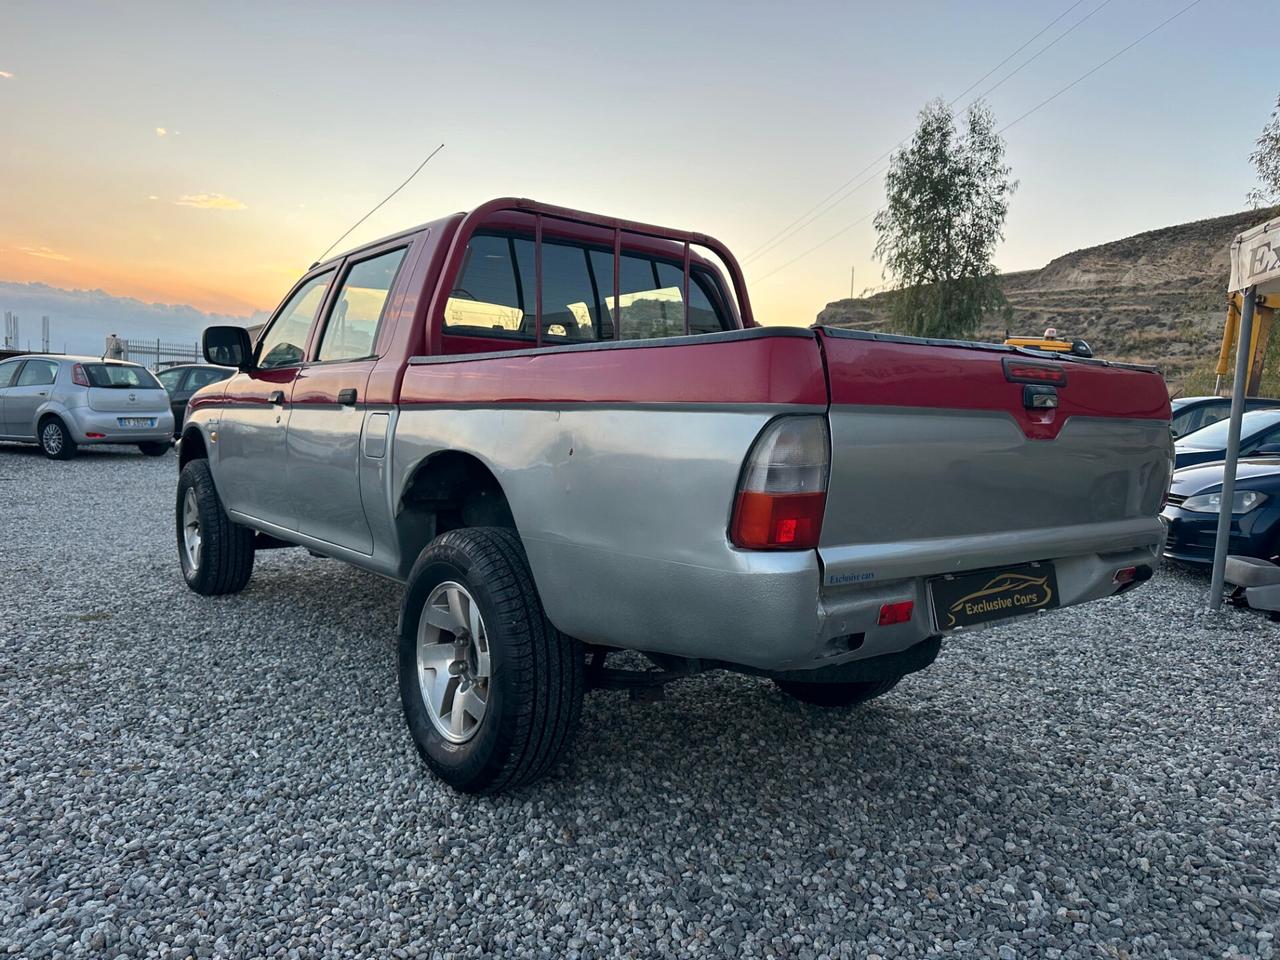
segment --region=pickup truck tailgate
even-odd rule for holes
[[[1173,462],[1167,389],[1158,373],[1143,368],[1027,355],[1001,346],[918,340],[823,328],[819,332],[829,379],[832,456],[830,484],[819,550],[826,586],[886,581],[1087,553],[1115,552],[1157,544],[1162,534],[1158,516]],[[1061,367],[1067,382],[1057,386],[1057,409],[1028,409],[1024,404],[1024,383],[1011,381],[1005,361]]]

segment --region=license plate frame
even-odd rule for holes
[[[932,578],[928,583],[931,609],[938,629],[945,631],[1028,615],[1043,610],[1055,609],[1061,605],[1054,564],[1048,560],[985,569]]]
[[[145,417],[117,417],[119,427],[127,429],[150,429],[155,427],[155,418]]]

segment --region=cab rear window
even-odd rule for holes
[[[116,364],[84,364],[83,368],[91,386],[101,388],[136,389],[162,389],[159,383],[151,373],[143,367],[139,366]]]
[[[542,343],[548,346],[589,341],[665,338],[685,335],[685,310],[682,266],[662,259],[628,252],[621,254],[618,303],[613,302],[614,262],[612,251],[548,239],[542,243]],[[470,239],[461,273],[446,302],[444,322],[447,333],[532,341],[538,340],[534,241],[526,237],[481,233]],[[690,335],[733,329],[734,321],[722,305],[724,300],[714,276],[702,266],[695,266],[690,274],[688,314]]]

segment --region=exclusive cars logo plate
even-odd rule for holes
[[[1050,563],[1020,565],[931,580],[930,587],[937,624],[940,629],[948,630],[963,626],[1012,617],[1058,606],[1059,601],[1055,570]]]

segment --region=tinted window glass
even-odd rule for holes
[[[165,389],[171,393],[175,392],[178,388],[180,382],[186,371],[185,369],[170,369],[157,374],[157,378]]]
[[[588,262],[587,252],[583,247],[558,243],[544,242],[542,259],[543,283],[542,317],[544,342],[579,342],[599,339],[599,305]]]
[[[228,379],[234,371],[206,368],[198,368],[192,370],[186,385],[186,389],[193,391],[212,383]]]
[[[33,386],[53,384],[56,378],[57,366],[55,362],[43,360],[29,360],[23,367],[14,386]]]
[[[1230,416],[1230,404],[1223,405],[1215,405],[1202,408],[1199,419],[1194,428],[1199,429],[1218,422]]]
[[[518,280],[513,257],[513,242],[505,237],[477,235],[469,242],[462,271],[446,303],[445,328],[465,328],[466,332],[502,335],[520,334],[524,332],[525,297]],[[531,302],[533,292],[531,288],[527,295]]]
[[[614,311],[617,315],[621,339],[625,340],[668,337],[682,335],[684,331],[683,319],[682,270],[677,270],[675,280],[669,284],[658,278],[654,260],[625,255],[621,259],[620,294],[619,309]],[[611,295],[607,301],[612,305]]]
[[[588,252],[597,298],[600,304],[599,311],[601,326],[601,339],[613,339],[613,316],[611,308],[613,297],[613,278],[614,260],[612,252],[593,249]]]
[[[543,243],[543,341],[550,344],[613,339],[615,315],[621,312],[621,338],[632,339],[679,336],[684,334],[683,268],[679,265],[634,254],[621,256],[619,308],[613,304],[613,255],[611,251],[548,240]],[[534,246],[530,239],[477,235],[470,240],[463,270],[446,304],[445,327],[451,331],[534,340],[534,296],[536,288]],[[689,332],[696,334],[728,329],[732,324],[716,306],[715,283],[704,270],[695,270],[690,279]]]
[[[347,271],[324,332],[318,355],[320,361],[364,358],[374,356],[377,333],[393,283],[406,251],[402,248],[354,264]]]
[[[84,364],[83,366],[91,386],[98,388],[133,389],[158,389],[159,385],[153,375],[141,366],[121,364],[99,364]]]
[[[1228,437],[1230,421],[1223,419],[1183,439],[1190,448],[1208,449],[1225,448]],[[1270,427],[1280,425],[1280,411],[1254,411],[1243,414],[1241,432],[1242,438],[1250,437]]]
[[[691,271],[689,294],[689,330],[691,334],[716,332],[730,327],[727,321],[723,322],[716,310],[707,288],[714,289],[707,276],[701,271],[695,269]],[[659,282],[662,287],[681,290],[683,282],[683,267],[663,261],[658,261],[657,266]],[[683,324],[683,316],[679,319]]]
[[[15,376],[22,361],[11,361],[4,363],[0,363],[0,389],[9,386]]]
[[[332,272],[313,278],[303,285],[286,304],[259,344],[257,366],[267,369],[299,364],[303,359],[307,336],[323,301]]]

